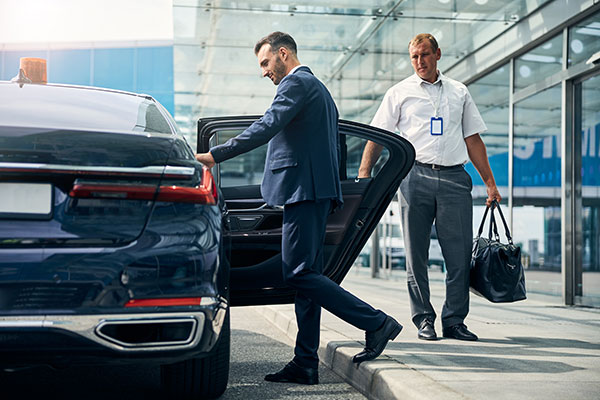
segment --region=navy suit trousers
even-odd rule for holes
[[[296,290],[295,307],[298,329],[296,341],[294,361],[303,367],[318,368],[318,355],[321,307],[356,327],[366,331],[376,330],[383,325],[386,315],[345,290],[322,274],[324,261],[323,256],[323,248],[327,218],[331,210],[332,203],[330,199],[316,201],[306,201],[285,205],[283,215],[282,250],[282,263],[284,280],[288,285]]]

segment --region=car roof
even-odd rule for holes
[[[173,133],[175,129],[166,111],[149,95],[104,88],[58,84],[37,84],[0,81],[0,115],[2,115],[2,125],[25,127],[38,127],[62,129],[82,129],[86,130],[158,132]]]

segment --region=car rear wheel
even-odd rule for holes
[[[208,356],[200,358],[196,358],[169,365],[161,365],[161,377],[163,389],[170,398],[177,399],[215,399],[222,395],[227,387],[229,371],[230,355],[230,323],[229,312],[227,312],[219,340]]]

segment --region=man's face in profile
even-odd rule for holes
[[[273,53],[270,44],[266,44],[262,46],[257,54],[259,65],[262,71],[262,76],[270,78],[275,85],[278,85],[282,79],[286,76],[286,68],[279,54],[280,51]]]

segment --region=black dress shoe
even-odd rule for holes
[[[367,331],[365,335],[365,348],[353,357],[353,363],[359,363],[374,359],[380,355],[386,346],[388,341],[395,339],[403,328],[396,320],[389,316],[386,316],[386,319],[383,325],[378,329],[374,331]]]
[[[466,325],[460,323],[443,329],[443,337],[448,338],[452,338],[460,340],[471,341],[477,341],[478,337],[467,329]]]
[[[424,340],[437,340],[438,338],[434,328],[434,325],[432,320],[426,318],[422,321],[418,330],[418,338]]]
[[[311,385],[318,384],[318,368],[309,368],[303,367],[292,361],[291,361],[281,370],[275,373],[266,375],[264,379],[271,382],[284,382]]]

